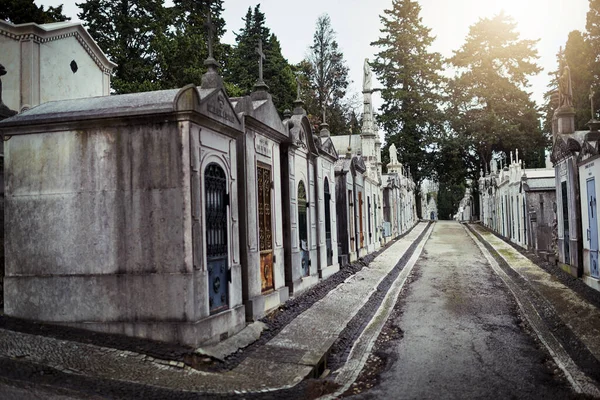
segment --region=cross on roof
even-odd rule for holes
[[[589,101],[590,99],[591,105],[591,115],[592,115],[591,119],[594,120],[595,118],[594,99],[595,92],[594,92],[593,88],[590,88]]]
[[[207,19],[204,24],[204,28],[205,27],[207,31],[208,41],[208,59],[213,59],[213,45],[214,35],[216,31],[216,28],[213,22],[212,22],[210,6],[210,2],[209,1],[208,6],[209,6]]]
[[[255,50],[256,52],[259,56],[259,82],[263,83],[263,60],[266,60],[266,57],[263,51],[262,45],[262,41],[259,37],[258,42],[258,46]]]
[[[297,100],[300,100],[301,96],[301,86],[300,81],[299,74],[300,73],[296,74],[295,78],[297,86]]]

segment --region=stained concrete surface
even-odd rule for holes
[[[410,284],[399,305],[403,308],[394,322],[404,334],[386,349],[387,357],[392,361],[380,376],[379,385],[355,397],[366,398],[532,398],[559,399],[573,397],[573,392],[568,383],[554,367],[548,355],[524,329],[515,300],[502,281],[493,271],[477,247],[460,224],[453,222],[437,222],[421,257],[415,267],[416,279]]]

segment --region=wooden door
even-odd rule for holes
[[[260,258],[261,284],[262,292],[268,291],[274,289],[273,252],[272,214],[271,191],[271,169],[266,166],[257,166],[258,184],[258,214],[259,236]]]

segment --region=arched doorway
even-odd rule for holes
[[[299,228],[298,230],[300,246],[302,271],[303,275],[306,276],[310,275],[309,260],[308,235],[307,206],[307,198],[305,184],[300,180],[298,187],[298,217],[299,221],[298,224]]]
[[[217,163],[210,163],[204,171],[205,187],[206,242],[209,301],[209,307],[211,315],[228,308],[228,248],[227,215],[228,195],[226,190],[227,186],[227,179],[224,171]]]
[[[326,240],[327,262],[328,267],[333,264],[333,253],[332,249],[331,228],[331,219],[330,206],[331,196],[329,187],[329,183],[327,178],[325,178],[324,189],[325,216],[325,234]]]

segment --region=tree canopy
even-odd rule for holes
[[[421,8],[418,2],[410,0],[393,0],[391,9],[384,10],[384,14],[380,16],[382,37],[370,44],[378,48],[375,60],[370,64],[383,86],[381,93],[383,101],[378,118],[379,123],[385,132],[386,150],[393,142],[398,150],[398,160],[409,168],[417,185],[431,173],[431,154],[428,149],[433,137],[440,132],[441,126],[440,104],[443,81],[441,76],[442,58],[440,54],[429,50],[434,38],[430,33],[430,29],[423,25],[420,15]],[[383,150],[383,165],[388,164],[388,152]]]
[[[263,41],[262,46],[265,57],[263,69],[263,79],[268,86],[274,102],[281,114],[286,109],[291,109],[296,93],[296,85],[292,68],[282,54],[279,39],[267,28],[265,15],[260,9],[260,4],[253,8],[248,8],[246,15],[243,19],[245,23],[243,28],[236,35],[236,46],[232,50],[225,76],[225,80],[231,83],[239,94],[247,94],[251,92],[259,77],[259,73],[257,48],[259,40]]]
[[[34,0],[2,0],[0,3],[0,18],[14,24],[30,23],[31,22],[41,24],[65,21],[71,20],[70,18],[64,15],[62,10],[63,6],[62,4],[56,7],[49,6],[46,10],[43,5],[38,7],[34,2]]]
[[[491,18],[481,19],[471,27],[463,45],[449,60],[449,65],[456,69],[457,75],[449,82],[449,94],[451,125],[454,131],[469,139],[469,148],[477,155],[480,166],[485,169],[495,153],[508,153],[518,148],[524,156],[528,166],[533,167],[543,163],[543,152],[546,142],[538,123],[539,113],[535,103],[526,90],[529,86],[528,79],[541,71],[535,61],[538,57],[535,47],[537,41],[520,39],[512,18],[501,13]],[[478,168],[471,171],[473,180],[478,178]]]

